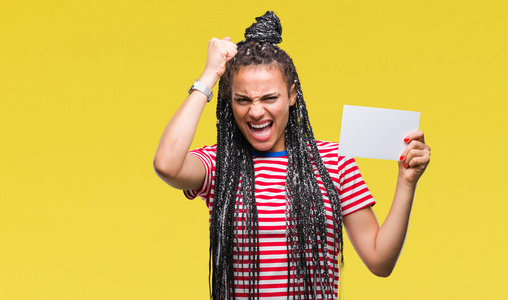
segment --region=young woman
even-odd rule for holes
[[[281,42],[282,29],[278,18],[270,11],[245,31],[245,41],[235,44],[227,37],[221,40],[214,38],[210,40],[206,65],[203,73],[191,88],[190,93],[164,130],[154,161],[155,170],[160,177],[171,186],[183,190],[188,199],[200,196],[205,200],[210,212],[210,255],[212,295],[214,299],[336,299],[338,295],[339,270],[342,263],[343,238],[342,229],[343,224],[356,251],[368,268],[377,276],[388,276],[392,271],[400,254],[406,234],[416,184],[430,161],[430,149],[424,142],[423,132],[417,131],[409,134],[404,140],[408,145],[400,157],[397,187],[391,209],[383,225],[379,226],[371,207],[375,203],[364,182],[353,158],[338,156],[338,144],[315,140],[308,117],[298,77],[292,59],[276,45]],[[188,152],[201,114],[211,96],[211,90],[219,80],[219,88],[217,110],[217,144]]]

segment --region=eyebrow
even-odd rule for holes
[[[261,99],[263,99],[275,96],[279,96],[279,93],[277,92],[271,92],[273,93],[269,93],[262,96]],[[235,92],[234,97],[237,98],[247,99],[251,100],[248,96],[240,94],[236,94]]]

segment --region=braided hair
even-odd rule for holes
[[[254,164],[252,154],[252,147],[243,135],[235,122],[231,105],[232,98],[231,87],[233,77],[241,68],[259,65],[274,65],[282,71],[289,93],[293,85],[296,92],[296,104],[290,107],[288,122],[285,132],[285,142],[288,160],[285,187],[286,203],[286,233],[288,253],[288,299],[292,293],[294,299],[316,299],[319,290],[323,299],[333,299],[334,287],[329,273],[332,269],[326,259],[320,259],[320,254],[327,253],[327,235],[326,214],[323,193],[329,198],[332,210],[334,239],[333,252],[339,259],[339,267],[343,266],[343,250],[342,217],[339,195],[320,156],[312,130],[296,70],[292,60],[287,53],[276,45],[282,41],[281,35],[282,31],[279,18],[271,11],[260,17],[245,32],[245,40],[238,43],[238,54],[227,63],[225,72],[219,82],[217,110],[217,143],[215,193],[210,226],[210,247],[211,299],[235,299],[233,259],[234,245],[238,238],[241,229],[241,243],[247,246],[248,251],[237,251],[241,261],[248,265],[248,290],[249,299],[259,299],[259,273],[260,269],[258,216],[255,195]],[[318,171],[326,192],[321,192],[313,167],[313,162]],[[239,213],[239,199],[243,207]],[[289,271],[294,269],[294,277]]]

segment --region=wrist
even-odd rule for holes
[[[397,182],[397,188],[405,190],[409,192],[413,192],[416,190],[417,182],[410,182],[406,180],[403,176],[399,176]]]
[[[194,91],[196,90],[200,92],[206,96],[207,98],[207,102],[211,102],[210,101],[213,97],[213,91],[207,85],[203,83],[198,80],[195,80],[195,81],[191,87],[188,92],[190,94]]]
[[[398,207],[402,207],[400,205],[406,206],[410,208],[412,206],[416,189],[416,185],[412,185],[405,182],[403,178],[399,178],[399,180],[397,181],[395,193],[393,201],[393,206],[396,202],[398,206]]]
[[[208,72],[205,70],[199,78],[199,81],[207,86],[208,88],[213,89],[220,77],[216,74],[209,72]]]

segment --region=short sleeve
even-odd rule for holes
[[[344,216],[366,207],[374,205],[375,201],[370,192],[370,191],[364,181],[356,162],[353,158],[342,156],[338,156],[338,184],[337,188],[341,201],[342,215]]]
[[[199,196],[206,201],[208,205],[213,186],[215,170],[216,144],[212,146],[206,146],[202,148],[195,149],[189,152],[199,158],[203,165],[205,169],[205,178],[201,187],[197,190],[184,190],[183,192],[185,196],[189,199],[193,199]]]

